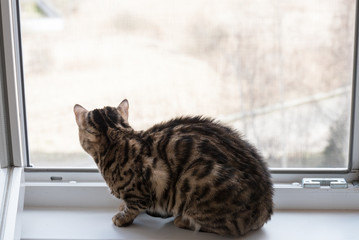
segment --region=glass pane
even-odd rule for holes
[[[204,115],[216,118],[237,129],[262,152],[270,167],[281,168],[316,168],[327,167],[331,168],[346,167],[348,163],[349,129],[353,64],[355,5],[355,0],[260,0],[220,0],[216,1],[194,0],[91,0],[73,1],[55,0],[32,1],[20,1],[23,53],[29,141],[31,161],[34,166],[94,166],[93,162],[80,147],[77,128],[72,109],[77,102],[90,110],[105,106],[116,106],[126,97],[130,103],[130,123],[135,130],[145,129],[156,123],[181,115]]]

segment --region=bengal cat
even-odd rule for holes
[[[79,130],[80,142],[84,150],[92,156],[113,195],[122,200],[120,210],[112,219],[115,225],[121,227],[130,225],[138,214],[145,211],[152,216],[166,217],[175,216],[174,224],[178,227],[199,231],[211,232],[223,235],[239,236],[260,228],[270,219],[273,211],[273,189],[270,174],[261,156],[255,148],[241,137],[237,132],[211,119],[200,117],[182,117],[158,124],[145,131],[136,131],[128,124],[129,104],[125,98],[118,107],[106,107],[89,111],[79,105],[75,105],[74,110]]]

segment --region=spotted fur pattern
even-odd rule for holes
[[[114,196],[123,200],[119,211],[113,218],[114,224],[120,227],[130,225],[138,214],[144,211],[153,216],[162,217],[175,216],[174,224],[179,227],[199,231],[211,232],[223,235],[239,236],[263,226],[271,218],[273,205],[272,201],[273,191],[270,175],[262,158],[254,147],[244,140],[233,130],[207,118],[199,117],[182,117],[158,124],[145,131],[136,131],[129,126],[128,119],[128,101],[124,100],[117,108],[109,107],[88,111],[77,104],[74,109],[79,130],[80,142],[85,151],[91,155]]]

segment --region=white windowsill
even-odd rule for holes
[[[49,240],[54,239],[99,239],[103,240],[118,239],[201,239],[209,240],[214,239],[226,239],[226,238],[213,234],[199,232],[197,233],[190,231],[177,228],[173,224],[173,218],[163,219],[151,217],[145,214],[139,215],[131,226],[124,228],[119,228],[113,225],[111,219],[117,210],[113,208],[25,208],[23,215],[22,240],[47,239]],[[244,239],[251,239],[262,240],[273,239],[278,240],[282,239],[301,240],[319,239],[334,240],[357,239],[358,233],[356,230],[359,225],[359,211],[299,211],[292,210],[288,211],[276,211],[270,221],[260,230],[249,234]]]
[[[2,225],[4,239],[27,239],[31,240],[40,239],[58,240],[63,239],[100,239],[104,240],[119,239],[226,239],[218,235],[205,233],[197,233],[176,228],[173,224],[173,218],[165,219],[154,218],[143,214],[136,218],[132,226],[125,228],[118,228],[112,224],[112,216],[116,213],[119,200],[111,195],[106,185],[101,179],[93,178],[90,182],[76,173],[77,177],[76,181],[66,177],[60,182],[55,182],[44,179],[28,178],[25,184],[25,192],[23,187],[22,168],[13,168],[7,180],[7,198]],[[270,221],[259,231],[251,233],[242,239],[273,239],[277,240],[284,239],[308,239],[345,240],[357,239],[357,226],[359,226],[359,187],[351,185],[346,189],[332,189],[328,188],[312,189],[306,189],[297,184],[276,184],[274,197],[275,213]],[[1,174],[1,185],[5,184],[6,174]]]
[[[132,226],[125,228],[118,228],[112,224],[112,216],[116,213],[119,200],[113,197],[103,181],[88,182],[83,180],[74,181],[70,178],[60,182],[52,182],[35,179],[27,179],[25,195],[25,207],[22,217],[22,239],[32,240],[39,239],[93,239],[109,240],[114,239],[192,239],[227,239],[217,235],[205,233],[197,233],[176,228],[173,224],[173,218],[165,219],[154,218],[143,214],[136,218]],[[359,224],[359,188],[350,184],[348,189],[332,189],[328,188],[314,189],[305,189],[297,185],[289,184],[276,184],[274,199],[276,210],[271,220],[260,231],[254,232],[241,239],[273,240],[288,239],[304,239],[349,240],[358,238],[356,229]]]

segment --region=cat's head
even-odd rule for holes
[[[79,136],[81,145],[85,151],[91,155],[97,162],[99,158],[105,152],[109,144],[117,137],[119,132],[133,131],[132,130],[128,123],[128,113],[129,105],[127,100],[125,98],[120,104],[117,108],[113,107],[105,107],[101,109],[96,109],[89,111],[80,105],[76,104],[74,107],[74,111],[79,131]]]

